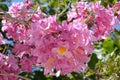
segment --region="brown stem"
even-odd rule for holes
[[[12,76],[24,79],[25,80],[31,80],[31,79],[18,75],[11,73],[7,74],[9,73],[0,73],[0,76]]]

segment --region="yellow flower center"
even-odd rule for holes
[[[58,49],[58,53],[62,55],[64,55],[67,50],[65,47],[59,47]]]

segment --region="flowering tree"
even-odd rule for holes
[[[120,79],[120,70],[119,66],[120,54],[119,26],[120,14],[120,3],[115,0],[101,1],[93,0],[95,1],[84,1],[58,0],[54,1],[54,0],[47,1],[47,0],[43,1],[35,0],[24,0],[24,2],[19,2],[13,3],[9,8],[4,4],[0,4],[1,23],[0,46],[1,44],[0,51],[1,51],[0,56],[0,80],[16,80],[20,79],[31,80],[70,80],[86,80],[93,79],[91,80],[108,79]],[[118,29],[115,29],[117,25]],[[7,43],[11,41],[11,44]]]

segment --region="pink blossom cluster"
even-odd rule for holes
[[[76,19],[82,19],[83,23],[84,23],[88,25],[88,29],[89,27],[93,32],[93,33],[96,38],[96,40],[106,39],[104,38],[107,37],[114,28],[115,24],[115,21],[114,12],[112,8],[109,8],[107,9],[100,5],[100,2],[95,3],[97,4],[92,3],[88,3],[90,4],[83,2],[78,2],[72,9],[72,10],[68,12],[68,21],[69,21],[75,18]]]
[[[113,10],[117,15],[117,18],[118,20],[117,24],[120,25],[120,2],[118,2],[114,5]]]
[[[17,80],[18,77],[14,76],[10,76],[10,75],[15,74],[19,74],[20,70],[20,68],[19,68],[17,59],[15,59],[15,57],[11,54],[7,56],[6,56],[2,54],[0,54],[0,80],[14,80],[12,79]]]
[[[6,64],[1,62],[0,63],[1,64],[5,65],[5,69],[9,70],[14,69],[11,71],[6,71],[7,73],[12,72],[12,71],[16,73],[19,71],[25,71],[30,72],[32,71],[32,67],[35,66],[44,67],[44,70],[45,74],[49,74],[54,75],[54,69],[64,75],[65,74],[69,74],[73,71],[78,72],[82,69],[86,69],[87,65],[85,64],[90,60],[89,55],[93,52],[94,48],[92,44],[95,41],[103,39],[107,37],[114,28],[115,24],[115,20],[114,13],[111,8],[107,9],[102,6],[101,6],[99,2],[95,4],[93,3],[77,2],[67,14],[68,19],[61,22],[63,23],[59,24],[56,20],[57,16],[57,14],[52,16],[48,16],[41,11],[39,7],[34,11],[31,8],[33,4],[32,2],[28,2],[22,3],[23,2],[19,3],[13,3],[11,7],[9,9],[9,17],[4,17],[2,30],[7,32],[7,36],[8,38],[12,38],[14,42],[14,47],[12,50],[12,54],[10,55],[14,54],[15,57],[21,59],[18,61],[14,60],[13,56],[8,57],[8,59],[13,58],[7,61]],[[13,61],[13,63],[8,64],[10,63],[8,62]],[[2,59],[3,55],[2,54],[0,59]],[[15,65],[18,64],[19,66]]]

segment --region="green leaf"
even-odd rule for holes
[[[55,0],[51,0],[50,3],[51,7],[55,8],[59,7],[59,0],[53,1]]]
[[[94,53],[91,55],[91,58],[89,62],[88,61],[88,65],[90,69],[94,69],[96,65],[96,64],[98,61],[97,55]]]
[[[75,2],[78,2],[78,0],[72,0],[73,4]]]
[[[96,80],[95,75],[95,73],[93,72],[87,72],[86,75],[87,80]]]
[[[101,1],[101,5],[103,5],[105,7],[107,7],[107,3],[103,0]]]
[[[71,73],[72,79],[73,80],[84,80],[83,75],[84,74],[80,73],[73,72]]]
[[[115,1],[113,0],[109,0],[110,3],[113,3]]]
[[[91,76],[95,74],[94,72],[87,72],[86,75],[87,77]]]
[[[98,2],[96,1],[98,0],[94,0],[94,3]]]
[[[118,0],[114,0],[114,3],[118,2],[116,1]]]
[[[104,40],[103,45],[104,50],[109,53],[111,53],[114,49],[114,42],[109,40],[112,38],[110,37],[108,37],[108,38]]]
[[[6,4],[0,4],[0,9],[2,9],[4,11],[8,11],[8,8]]]
[[[120,39],[118,39],[116,38],[114,42],[114,43],[120,50]]]

